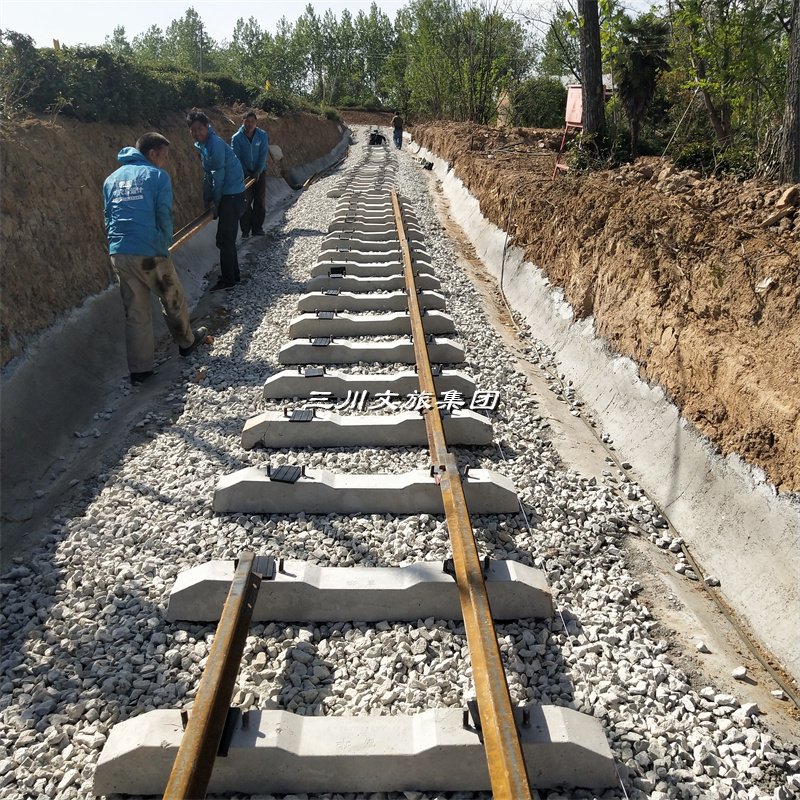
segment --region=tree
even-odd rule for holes
[[[550,128],[562,127],[564,123],[567,90],[562,83],[554,78],[539,76],[524,81],[515,87],[511,94],[511,105],[512,109],[511,124],[516,125]]]
[[[539,72],[543,75],[558,77],[570,75],[577,81],[581,82],[581,60],[579,39],[575,34],[575,14],[561,3],[557,4],[547,28],[542,47],[542,56],[539,63]]]
[[[579,9],[581,28],[581,70],[583,78],[583,133],[592,137],[598,146],[605,135],[605,120],[604,97],[598,4],[597,0],[579,0]]]
[[[131,45],[127,40],[125,29],[122,25],[114,28],[112,36],[105,38],[105,45],[107,49],[119,55],[129,56],[133,55],[133,49]]]
[[[531,51],[522,28],[518,23],[502,15],[491,0],[413,0],[408,8],[410,27],[408,34],[406,80],[411,91],[410,101],[414,110],[423,115],[487,123],[494,117],[501,92],[520,79],[531,64]]]
[[[386,98],[385,76],[387,59],[393,53],[394,31],[390,18],[379,9],[373,1],[368,15],[360,11],[354,21],[359,72],[359,79],[365,91],[366,99],[378,98],[382,100]]]
[[[262,30],[255,18],[251,17],[246,21],[242,18],[237,19],[230,44],[225,48],[223,56],[227,67],[234,76],[242,80],[261,85],[264,79],[265,67],[266,44],[269,34]]]
[[[300,93],[306,88],[307,80],[307,55],[293,25],[283,17],[278,22],[276,33],[271,37],[267,36],[264,43],[265,51],[264,65],[265,77],[276,88],[292,94]]]
[[[134,37],[132,47],[135,56],[145,61],[154,62],[161,61],[166,59],[166,44],[163,32],[160,27],[153,25],[146,30],[144,34]]]
[[[626,15],[620,20],[612,58],[618,94],[629,122],[631,135],[631,156],[637,156],[641,121],[654,95],[658,75],[667,69],[669,27],[666,21],[658,18],[651,12],[633,20]]]
[[[783,23],[787,0],[675,0],[675,11],[673,15],[674,47],[679,65],[683,63],[693,85],[699,89],[708,116],[718,142],[723,145],[731,144],[738,129],[747,130],[750,138],[757,139],[759,127],[768,126],[770,119],[780,113],[782,100],[779,88],[784,84],[785,57],[785,31]]]
[[[195,70],[201,73],[215,70],[212,54],[215,46],[214,42],[206,32],[204,24],[196,11],[190,6],[182,18],[172,21],[165,31],[165,56],[173,63],[181,67]]]
[[[786,105],[783,119],[780,178],[784,182],[800,182],[800,0],[793,0],[791,16],[786,92]]]
[[[310,87],[312,95],[320,102],[325,94],[326,82],[324,73],[325,53],[325,45],[320,18],[316,15],[313,5],[309,3],[306,7],[304,13],[297,20],[294,28],[298,43],[306,56],[308,68],[307,72],[310,73]]]

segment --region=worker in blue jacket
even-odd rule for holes
[[[231,145],[243,167],[246,179],[252,178],[256,182],[246,190],[245,209],[240,221],[242,237],[247,238],[251,233],[255,236],[264,235],[263,225],[266,214],[266,165],[269,153],[269,137],[266,131],[258,127],[257,113],[253,110],[249,110],[244,114],[242,127],[232,136]]]
[[[238,224],[244,210],[245,194],[244,179],[241,164],[229,145],[215,133],[206,115],[199,111],[191,111],[187,117],[187,123],[200,156],[204,172],[203,195],[206,206],[218,221],[216,244],[220,252],[220,264],[221,276],[211,291],[231,288],[240,281],[240,274],[236,246]]]
[[[118,153],[118,160],[122,165],[105,180],[103,188],[105,223],[112,265],[119,279],[126,320],[126,349],[131,382],[135,384],[142,382],[154,374],[154,335],[151,316],[151,292],[159,297],[168,329],[183,356],[188,356],[202,339],[207,331],[203,328],[192,331],[183,289],[169,255],[173,232],[172,206],[173,196],[170,176],[165,170],[169,152],[169,141],[160,133],[150,132],[140,137],[135,148],[125,147]]]

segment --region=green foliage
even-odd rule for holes
[[[560,128],[564,126],[567,91],[560,81],[545,77],[537,77],[526,80],[514,89],[511,94],[511,124],[525,126],[549,128]]]
[[[219,86],[190,71],[171,66],[157,66],[137,62],[123,55],[117,55],[106,49],[88,47],[53,49],[35,49],[30,43],[7,34],[3,40],[12,44],[1,48],[3,72],[11,83],[16,70],[26,74],[24,108],[43,113],[63,113],[81,120],[117,123],[131,123],[147,120],[155,122],[166,112],[195,106],[208,106],[221,102],[222,96]],[[20,94],[20,87],[9,84],[10,90]]]
[[[612,63],[616,74],[618,95],[630,125],[630,143],[632,156],[637,156],[641,122],[654,95],[659,74],[667,69],[669,27],[667,22],[650,13],[633,20],[625,14],[618,20],[617,41],[613,49]]]
[[[29,105],[42,77],[43,67],[33,40],[30,36],[12,31],[0,31],[0,115],[4,118],[12,118],[23,111]]]
[[[322,113],[327,119],[335,121],[340,121],[340,116],[338,112],[335,108],[329,107],[323,107],[321,110]]]
[[[504,16],[492,4],[462,0],[412,0],[405,21],[408,26],[405,42],[407,63],[404,78],[409,90],[410,110],[422,116],[488,123],[494,118],[501,93],[517,83],[532,64],[532,52],[524,31],[519,23]]]
[[[222,73],[204,73],[202,77],[204,81],[211,83],[217,86],[219,91],[219,95],[223,102],[228,104],[239,103],[249,104],[250,99],[258,95],[259,91],[257,86],[229,76]]]
[[[753,149],[742,145],[723,149],[707,142],[699,142],[684,147],[674,160],[675,165],[681,169],[694,169],[706,176],[713,175],[733,175],[743,180],[754,176],[758,157]]]
[[[619,165],[621,161],[617,155],[622,151],[609,148],[605,141],[598,143],[591,134],[580,134],[572,139],[568,146],[566,161],[570,169],[575,172],[582,173],[612,168]]]
[[[674,49],[681,67],[687,74],[690,84],[700,89],[709,119],[718,142],[728,144],[745,131],[752,140],[782,112],[785,99],[786,51],[786,4],[778,0],[684,0],[677,4],[673,19]]]
[[[574,13],[561,3],[557,3],[544,38],[541,58],[538,65],[538,71],[543,75],[556,77],[571,76],[576,82],[580,82],[581,69],[579,40],[577,34],[577,27]]]

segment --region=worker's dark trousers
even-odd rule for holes
[[[240,280],[240,274],[236,246],[239,221],[244,210],[245,193],[243,192],[235,195],[223,195],[218,210],[218,224],[216,238],[216,245],[220,252],[220,266],[222,282],[228,286],[232,286]]]
[[[245,208],[241,220],[241,230],[243,234],[247,235],[254,231],[261,231],[266,217],[266,169],[260,173],[258,180],[245,192]]]

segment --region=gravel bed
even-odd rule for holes
[[[243,548],[337,566],[387,566],[450,556],[446,529],[441,516],[214,515],[210,506],[217,477],[247,465],[301,463],[338,471],[398,471],[428,466],[427,452],[419,448],[322,450],[243,451],[238,441],[245,420],[262,409],[282,406],[262,401],[262,380],[280,367],[276,356],[339,200],[326,195],[341,179],[341,171],[312,184],[264,241],[263,250],[244,258],[245,284],[225,295],[229,325],[209,350],[198,351],[184,369],[182,383],[142,420],[143,440],[123,453],[113,469],[85,478],[97,494],[79,517],[59,518],[43,544],[0,576],[2,594],[0,684],[0,798],[89,798],[95,762],[113,724],[153,709],[190,705],[215,627],[164,622],[168,593],[179,571],[211,558],[232,558]],[[396,185],[415,210],[469,361],[457,367],[473,375],[479,388],[501,392],[493,417],[498,446],[458,451],[461,462],[502,471],[517,483],[525,514],[476,517],[475,527],[481,553],[537,566],[548,574],[558,611],[551,621],[522,620],[497,626],[513,701],[563,704],[602,719],[624,786],[600,795],[609,798],[787,798],[800,794],[798,752],[774,739],[759,718],[759,710],[711,687],[693,688],[671,658],[668,637],[637,597],[642,588],[626,566],[623,539],[632,531],[663,541],[665,521],[646,500],[633,512],[623,500],[639,489],[616,471],[600,483],[563,468],[549,440],[547,424],[491,325],[434,213],[425,174],[406,150],[397,155]],[[430,619],[408,624],[253,625],[243,657],[237,700],[242,706],[279,707],[301,714],[408,713],[436,706],[461,706],[472,685],[462,624]],[[489,796],[409,793],[315,796],[385,800]],[[581,406],[554,371],[551,384],[579,415]],[[362,128],[344,171],[365,159]],[[554,355],[533,344],[530,354],[555,369]],[[567,795],[543,791],[540,796],[556,800]],[[593,797],[592,792],[572,791],[569,797]]]

